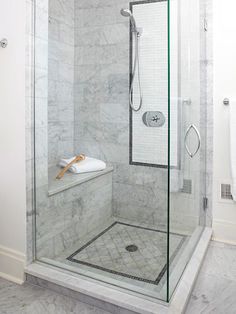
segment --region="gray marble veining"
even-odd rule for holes
[[[89,305],[68,297],[58,294],[50,290],[45,289],[35,286],[27,284],[27,283],[22,286],[19,286],[13,283],[0,279],[0,314],[13,314],[17,313],[26,314],[66,314],[70,313],[91,314],[108,314],[109,312],[100,309],[93,306]]]
[[[48,16],[48,52],[49,50],[48,61],[49,66],[48,73],[48,83],[49,87],[48,98],[48,162],[49,166],[55,166],[61,158],[70,158],[74,153],[74,0],[67,1],[57,0],[49,1]]]
[[[234,314],[236,311],[236,303],[235,299],[236,287],[236,265],[235,261],[236,257],[236,246],[224,244],[223,243],[211,242],[210,246],[197,281],[188,306],[186,310],[186,314],[197,314],[201,313],[206,314],[210,313],[225,314]]]

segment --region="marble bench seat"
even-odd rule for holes
[[[92,172],[88,173],[75,174],[68,171],[60,180],[56,179],[56,176],[59,172],[61,168],[58,166],[53,167],[49,168],[48,185],[48,195],[51,196],[66,190],[83,183],[98,177],[106,174],[113,171],[113,167],[109,166],[105,169],[101,171]]]

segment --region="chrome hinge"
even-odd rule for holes
[[[208,199],[209,198],[205,197],[203,199],[203,208],[205,211],[208,207]]]
[[[204,18],[204,31],[207,32],[208,30],[208,22],[206,18]]]

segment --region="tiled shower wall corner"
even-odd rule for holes
[[[74,0],[68,0],[66,1],[49,1],[48,46],[49,53],[48,60],[48,82],[49,86],[48,93],[48,160],[49,166],[55,166],[61,157],[71,157],[74,153]]]
[[[115,216],[130,219],[134,222],[143,222],[158,226],[160,228],[166,228],[167,218],[167,170],[129,165],[129,107],[128,103],[129,85],[129,21],[120,15],[120,8],[129,6],[128,2],[116,0],[110,1],[93,1],[76,1],[75,6],[75,125],[75,153],[83,153],[104,160],[114,167],[113,180],[113,208]]]

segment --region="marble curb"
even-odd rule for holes
[[[205,255],[211,238],[212,232],[212,228],[205,228],[190,261],[187,266],[169,304],[158,300],[153,301],[134,295],[125,292],[104,284],[101,284],[93,280],[58,268],[44,263],[35,262],[27,266],[25,272],[30,275],[52,283],[56,285],[69,289],[78,293],[116,306],[125,310],[128,310],[135,313],[146,314],[164,314],[168,313],[175,314],[180,314],[184,312],[186,306]],[[93,305],[97,305],[93,301]]]
[[[212,228],[206,227],[203,232],[195,250],[181,278],[170,301],[170,305],[168,313],[175,314],[179,314],[184,313],[193,289],[195,282],[197,278],[209,246],[212,235]]]

